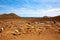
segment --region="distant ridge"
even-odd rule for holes
[[[9,13],[11,14],[2,14],[0,15],[0,19],[11,19],[22,18],[17,15],[13,13]]]
[[[51,20],[55,21],[59,21],[60,23],[60,14],[59,16],[51,17],[46,16],[42,17],[21,17],[15,14],[15,13],[12,13],[8,14],[0,14],[0,19],[23,19],[36,21],[46,21],[50,20],[51,22]]]

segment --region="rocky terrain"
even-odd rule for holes
[[[13,18],[14,13],[11,17],[11,19],[9,15],[8,17],[9,18],[5,17],[7,19],[4,19],[4,17],[0,16],[0,40],[60,40],[60,20],[59,22],[60,16],[49,18],[20,18],[20,17],[16,15],[16,19],[15,16]],[[5,14],[4,16],[6,16]],[[11,15],[11,14],[10,13],[10,15]],[[57,17],[58,17],[58,18],[57,19]],[[2,20],[1,21],[1,19],[2,19]]]

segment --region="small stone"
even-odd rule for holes
[[[3,28],[0,28],[0,34],[3,30]]]

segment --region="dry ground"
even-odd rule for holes
[[[37,21],[32,21],[34,22],[30,21],[29,21],[25,19],[26,20],[22,19],[15,19],[17,20],[13,19],[14,20],[8,19],[10,20],[0,20],[0,40],[60,40],[60,22],[56,21],[55,22],[53,21],[41,21],[43,22],[39,21],[41,22]]]

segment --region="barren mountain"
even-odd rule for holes
[[[11,14],[2,14],[0,15],[0,19],[11,19],[22,18],[13,13],[9,13]]]

